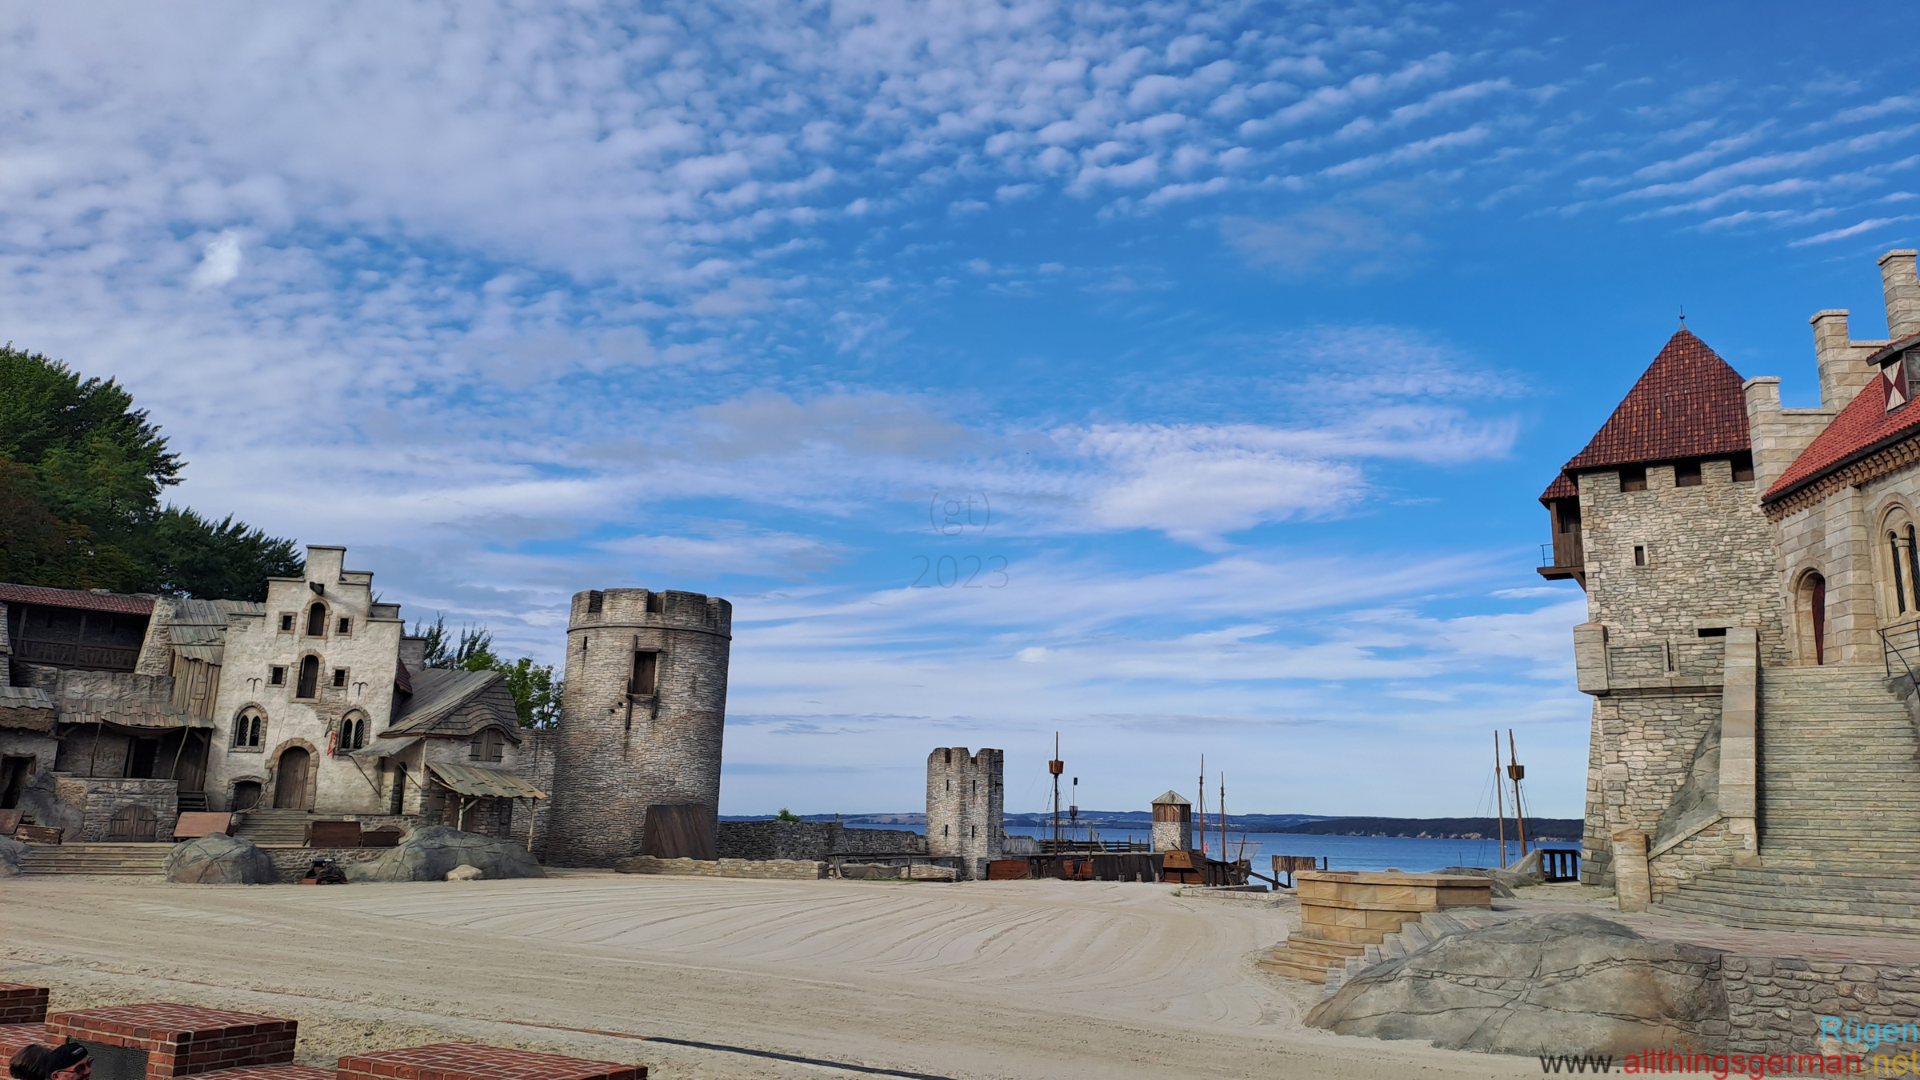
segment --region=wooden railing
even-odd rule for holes
[[[1579,880],[1580,862],[1580,851],[1576,849],[1543,849],[1539,849],[1542,859],[1542,868],[1547,882],[1570,882]]]

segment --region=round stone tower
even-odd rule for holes
[[[731,606],[726,600],[694,593],[633,588],[582,592],[573,597],[568,636],[564,693],[554,743],[554,779],[544,855],[550,863],[566,866],[598,866],[639,853],[647,807],[664,803],[695,803],[707,809],[710,827],[717,813],[731,630]]]

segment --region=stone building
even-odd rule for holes
[[[547,856],[561,865],[604,865],[639,851],[647,808],[656,804],[691,803],[704,808],[710,829],[717,819],[721,757],[731,637],[731,605],[723,599],[688,592],[615,589],[579,593],[573,597],[567,642],[565,691],[554,741],[553,802]]]
[[[549,816],[534,811],[552,785],[553,757],[543,741],[552,733],[523,727],[502,674],[426,668],[424,639],[406,636],[398,605],[376,602],[371,573],[345,569],[342,547],[311,546],[302,577],[268,580],[265,603],[110,594],[0,585],[0,809],[19,809],[79,840],[168,839],[180,810],[244,811],[238,832],[268,841],[297,842],[309,818],[352,818],[366,825],[442,823],[543,846]]]
[[[1783,409],[1777,377],[1742,378],[1685,328],[1673,336],[1585,449],[1568,461],[1540,499],[1549,510],[1553,557],[1542,576],[1577,581],[1587,593],[1589,620],[1574,630],[1578,686],[1593,697],[1583,877],[1597,884],[1644,873],[1655,905],[1744,924],[1920,932],[1920,889],[1891,883],[1920,873],[1920,782],[1913,672],[1920,669],[1920,468],[1920,410],[1912,407],[1911,365],[1920,365],[1920,288],[1913,251],[1893,251],[1880,260],[1890,339],[1853,341],[1846,311],[1821,311],[1812,320],[1821,403],[1818,409]]]
[[[985,748],[971,755],[965,747],[938,748],[929,755],[927,769],[926,830],[928,854],[959,858],[959,876],[963,879],[986,877],[986,863],[1002,854],[1004,827],[1004,751]]]
[[[1152,851],[1194,851],[1191,803],[1176,792],[1170,790],[1152,802]]]

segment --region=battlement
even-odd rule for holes
[[[610,627],[633,628],[650,627],[713,632],[727,637],[731,636],[731,604],[722,598],[675,590],[658,591],[638,588],[581,591],[573,596],[569,626],[570,630]]]

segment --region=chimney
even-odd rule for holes
[[[1920,279],[1916,275],[1916,250],[1891,250],[1879,259],[1882,275],[1890,339],[1897,340],[1920,332]]]
[[[1865,353],[1851,342],[1848,325],[1849,312],[1843,308],[1819,311],[1809,319],[1814,331],[1817,364],[1820,382],[1822,407],[1829,409],[1842,409],[1864,388],[1869,384],[1876,373],[1862,363]]]

